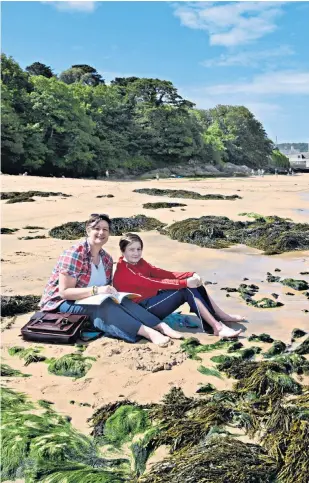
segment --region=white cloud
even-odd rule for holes
[[[229,47],[247,43],[258,39],[274,31],[277,27],[276,20],[283,12],[281,7],[284,2],[268,2],[254,1],[252,2],[230,2],[226,3],[198,2],[183,4],[174,4],[174,14],[181,19],[181,24],[190,28],[205,30],[209,33],[210,41],[210,45],[220,45]]]
[[[261,67],[261,63],[264,62],[271,61],[272,62],[281,58],[286,59],[286,56],[290,56],[294,54],[294,51],[288,46],[283,45],[275,49],[271,49],[262,51],[245,51],[234,54],[221,54],[218,58],[208,59],[200,63],[202,65],[205,67],[222,66],[240,66]]]
[[[235,94],[239,93],[245,95],[249,94],[260,95],[282,95],[309,94],[309,72],[287,71],[277,71],[255,76],[251,81],[213,85],[205,87],[203,90],[205,94],[212,95],[230,94],[231,93]]]
[[[98,2],[92,1],[51,1],[47,1],[49,0],[42,2],[43,3],[47,3],[55,7],[57,10],[62,11],[71,11],[88,12],[92,12],[96,9],[97,3]]]

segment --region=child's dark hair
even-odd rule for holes
[[[141,238],[136,234],[131,233],[127,233],[120,239],[119,244],[120,249],[122,253],[124,252],[127,246],[134,242],[139,242],[141,246],[142,250],[143,248],[143,242]]]

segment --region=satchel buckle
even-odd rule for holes
[[[61,324],[59,325],[64,325],[64,326],[69,324],[70,323],[68,318],[64,318],[61,320]]]

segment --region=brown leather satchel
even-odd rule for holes
[[[21,332],[23,339],[31,341],[43,342],[59,344],[64,343],[68,344],[76,342],[81,336],[81,332],[85,325],[89,319],[87,315],[77,315],[69,313],[37,312],[31,317],[29,322],[21,329]]]

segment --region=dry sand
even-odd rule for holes
[[[2,294],[11,295],[40,294],[61,251],[74,243],[55,239],[19,240],[18,237],[29,235],[29,230],[23,229],[27,224],[45,227],[32,235],[45,234],[53,227],[69,221],[84,221],[91,212],[106,212],[112,217],[129,216],[140,214],[154,217],[166,223],[204,215],[223,215],[235,220],[245,218],[237,215],[242,212],[257,212],[263,215],[276,215],[300,222],[309,222],[309,174],[293,176],[266,176],[262,178],[244,178],[191,180],[187,179],[133,182],[11,176],[1,176],[2,191],[60,191],[73,196],[69,198],[36,198],[36,202],[9,204],[2,201],[2,226],[20,229],[14,235],[1,235],[2,249]],[[164,350],[146,342],[132,345],[119,341],[103,338],[90,344],[84,354],[94,356],[98,359],[84,378],[75,381],[70,378],[49,375],[45,363],[32,364],[24,369],[21,361],[8,355],[7,348],[14,345],[30,346],[19,337],[20,329],[30,318],[27,314],[16,318],[11,328],[2,333],[2,359],[12,367],[33,375],[31,378],[12,378],[8,380],[10,387],[23,391],[35,399],[47,399],[55,403],[54,408],[58,411],[72,416],[72,423],[85,433],[90,431],[87,421],[94,409],[108,402],[126,397],[139,402],[159,401],[172,385],[181,386],[187,395],[194,395],[199,383],[211,382],[218,388],[230,388],[233,382],[204,376],[197,371],[198,362],[186,359],[179,349],[179,342]],[[309,252],[293,252],[275,256],[265,256],[260,251],[244,246],[236,246],[222,250],[207,249],[177,242],[155,232],[142,233],[145,244],[144,257],[152,263],[169,269],[198,271],[204,279],[215,283],[206,287],[215,300],[228,312],[244,314],[250,322],[239,325],[245,328],[244,338],[253,333],[266,332],[288,343],[292,327],[309,329],[309,314],[301,311],[309,305],[307,299],[300,293],[276,283],[266,283],[266,271],[274,272],[275,267],[281,268],[280,276],[298,278],[309,281],[309,276],[299,276],[300,271],[309,271]],[[214,201],[178,200],[187,204],[186,212],[176,207],[172,213],[169,209],[147,210],[142,208],[142,203],[158,201],[156,197],[133,193],[133,188],[152,187],[193,190],[200,193],[239,194],[243,199],[234,201]],[[220,290],[223,286],[237,287],[246,278],[260,286],[259,297],[276,292],[285,307],[267,310],[249,307],[234,293],[227,299],[225,291]],[[44,355],[57,357],[73,351],[73,347],[44,345]],[[111,237],[106,248],[116,261],[118,257],[118,237]],[[197,332],[201,342],[216,342],[216,338]],[[70,404],[70,399],[80,403],[89,402],[93,407],[82,407]],[[114,194],[114,198],[96,199],[96,195]],[[212,354],[202,356],[206,366]],[[295,293],[294,297],[285,295],[287,291]],[[152,373],[155,368],[164,369]],[[183,312],[189,311],[184,305]],[[166,201],[171,198],[159,198]]]

